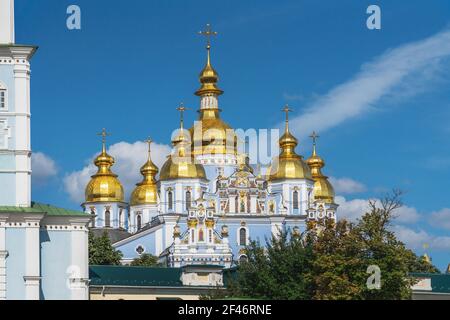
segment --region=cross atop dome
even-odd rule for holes
[[[198,34],[201,35],[205,36],[207,40],[207,48],[209,49],[211,45],[210,38],[213,36],[217,36],[218,34],[217,32],[212,30],[211,27],[210,23],[206,24],[206,30],[204,31],[199,31]]]

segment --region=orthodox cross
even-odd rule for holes
[[[207,46],[209,49],[210,45],[210,40],[211,36],[216,36],[218,33],[214,31],[212,31],[210,23],[206,25],[206,30],[204,31],[199,31],[199,33],[197,34],[205,36],[207,40]]]
[[[185,107],[183,103],[180,103],[180,105],[177,109],[180,113],[180,123],[181,129],[183,129],[184,121],[184,112],[189,109]]]
[[[320,136],[314,131],[313,132],[309,137],[312,139],[314,147],[316,144],[317,140]]]
[[[105,128],[103,128],[101,133],[98,133],[97,135],[102,137],[102,146],[104,152],[106,148],[106,138],[107,136],[111,136],[111,134],[107,132]]]
[[[148,145],[148,157],[150,161],[151,146],[152,141],[153,142],[151,138],[149,136],[148,139],[145,141]]]
[[[282,111],[285,112],[286,116],[286,121],[287,123],[289,119],[288,116],[289,112],[292,112],[292,108],[291,110],[287,104],[286,104],[284,108],[283,107]]]

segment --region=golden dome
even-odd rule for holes
[[[86,202],[111,202],[124,201],[124,192],[121,184],[116,175],[111,170],[111,168],[115,162],[113,157],[106,153],[105,141],[106,133],[104,129],[102,133],[103,139],[102,153],[95,158],[94,163],[98,168],[98,170],[96,174],[92,176],[85,190],[85,198]]]
[[[151,140],[148,140],[148,159],[146,163],[141,167],[140,171],[144,178],[140,183],[136,184],[136,188],[134,190],[131,195],[130,205],[156,204],[158,200],[157,192],[158,193],[155,177],[159,170],[156,165],[152,162],[151,157],[151,153],[150,148],[151,144]]]
[[[313,139],[313,152],[311,157],[307,161],[308,166],[311,168],[311,171],[314,182],[313,192],[315,200],[321,200],[327,203],[334,203],[334,199],[335,195],[334,189],[329,181],[327,176],[323,175],[321,169],[326,165],[323,159],[317,155],[316,150],[316,138],[318,137],[314,131],[312,137]]]
[[[220,109],[203,109],[198,112],[200,112],[200,118],[189,131],[193,142],[193,155],[210,154],[236,154],[237,146],[237,138],[233,129],[220,118]]]
[[[287,114],[290,110],[287,106],[282,110],[286,112],[286,118],[285,132],[279,140],[280,149],[280,155],[274,159],[272,164],[268,171],[268,177],[269,181],[289,179],[312,179],[310,168],[305,163],[300,155],[296,154],[295,149],[298,144],[298,140],[289,132],[288,116]]]
[[[201,96],[208,94],[212,94],[219,95],[223,94],[223,91],[217,87],[217,83],[219,79],[218,72],[211,66],[210,51],[211,47],[208,42],[207,49],[207,60],[206,65],[199,75],[199,79],[202,86],[195,92],[196,95]]]
[[[237,143],[237,139],[233,129],[219,117],[221,111],[216,105],[211,106],[204,106],[199,110],[200,115],[199,119],[189,131],[193,142],[192,151],[195,156],[203,154],[232,154],[236,155]],[[210,98],[216,101],[218,95],[220,95],[224,92],[217,87],[218,75],[214,68],[211,66],[210,53],[211,44],[207,44],[207,60],[206,65],[200,74],[200,81],[201,85],[200,89],[195,92],[196,95],[203,97]],[[206,31],[211,34],[211,31]]]
[[[201,164],[196,163],[190,151],[190,144],[188,141],[188,134],[183,128],[183,120],[181,120],[180,130],[177,136],[173,139],[172,143],[174,147],[172,153],[168,158],[161,169],[160,178],[161,181],[184,178],[206,179],[206,172]],[[186,108],[178,108],[182,113]]]

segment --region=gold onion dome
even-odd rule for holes
[[[272,181],[288,179],[312,179],[311,171],[307,164],[304,162],[302,157],[295,152],[295,149],[298,144],[298,140],[289,132],[288,112],[291,110],[286,106],[283,110],[286,114],[286,118],[285,131],[279,140],[280,150],[279,156],[275,158],[271,166],[268,171],[268,177],[269,181]]]
[[[160,181],[184,178],[206,179],[206,176],[204,168],[201,164],[196,163],[190,151],[190,143],[188,140],[188,135],[183,127],[183,113],[186,109],[183,105],[178,108],[181,114],[180,128],[178,133],[172,141],[174,147],[171,155],[169,155],[161,170],[160,177]]]
[[[232,154],[236,155],[237,143],[237,139],[233,129],[225,122],[220,117],[221,110],[215,105],[208,106],[203,106],[199,111],[200,114],[199,119],[189,131],[191,135],[193,143],[192,149],[194,155],[209,154]],[[206,65],[199,75],[200,87],[195,94],[205,99],[209,97],[216,101],[218,95],[224,94],[222,90],[218,88],[217,83],[219,79],[217,71],[212,67],[210,53],[211,47],[209,37],[218,34],[212,31],[208,24],[206,31],[200,32],[200,34],[207,36],[208,40],[206,48],[207,50],[207,58]]]
[[[102,153],[95,158],[94,163],[98,168],[97,173],[92,176],[85,190],[85,198],[86,202],[111,202],[124,201],[124,193],[123,188],[119,180],[117,175],[112,172],[111,168],[114,164],[114,158],[107,153],[105,143],[106,132],[104,128],[102,132]]]
[[[335,195],[334,189],[329,181],[327,176],[323,175],[321,169],[325,166],[325,162],[321,157],[317,155],[316,148],[316,140],[318,137],[314,131],[312,135],[313,143],[313,152],[311,157],[307,161],[308,166],[311,168],[311,171],[314,182],[313,192],[315,200],[321,200],[327,203],[333,203]]]
[[[151,140],[148,140],[148,159],[146,163],[141,167],[140,171],[143,177],[143,179],[140,183],[136,184],[136,187],[132,193],[130,203],[132,206],[137,205],[152,204],[156,204],[158,200],[157,193],[157,186],[155,177],[159,171],[156,165],[152,162],[151,157]]]

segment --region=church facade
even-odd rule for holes
[[[188,265],[215,265],[230,266],[242,259],[246,259],[245,247],[253,240],[263,242],[281,231],[289,231],[297,235],[305,230],[308,222],[323,218],[336,219],[337,205],[334,200],[334,189],[322,171],[325,163],[316,150],[316,137],[313,133],[314,147],[310,156],[306,161],[296,150],[298,142],[289,129],[288,107],[284,108],[286,119],[284,131],[279,140],[279,155],[274,158],[269,168],[262,172],[259,166],[251,165],[247,154],[239,152],[238,143],[239,139],[232,127],[222,120],[219,99],[223,92],[218,86],[218,72],[212,67],[209,37],[216,34],[209,28],[202,33],[208,37],[206,64],[200,75],[200,87],[195,93],[200,99],[199,118],[191,128],[186,129],[183,118],[184,106],[178,108],[181,114],[179,129],[172,140],[173,149],[163,166],[159,169],[152,161],[149,141],[148,161],[141,167],[142,181],[138,182],[129,199],[125,199],[125,193],[118,176],[113,173],[114,158],[107,154],[104,140],[102,150],[94,162],[98,169],[85,189],[85,202],[81,205],[84,211],[94,217],[92,227],[97,230],[124,231],[128,234],[113,243],[114,247],[123,253],[123,263],[127,263],[145,253],[157,256],[169,266],[180,267]]]
[[[91,217],[80,211],[67,210],[48,205],[31,202],[31,158],[30,125],[31,118],[30,107],[30,62],[38,47],[15,44],[14,27],[14,0],[0,0],[0,191],[0,300],[76,299],[81,300],[88,299],[88,224]]]

